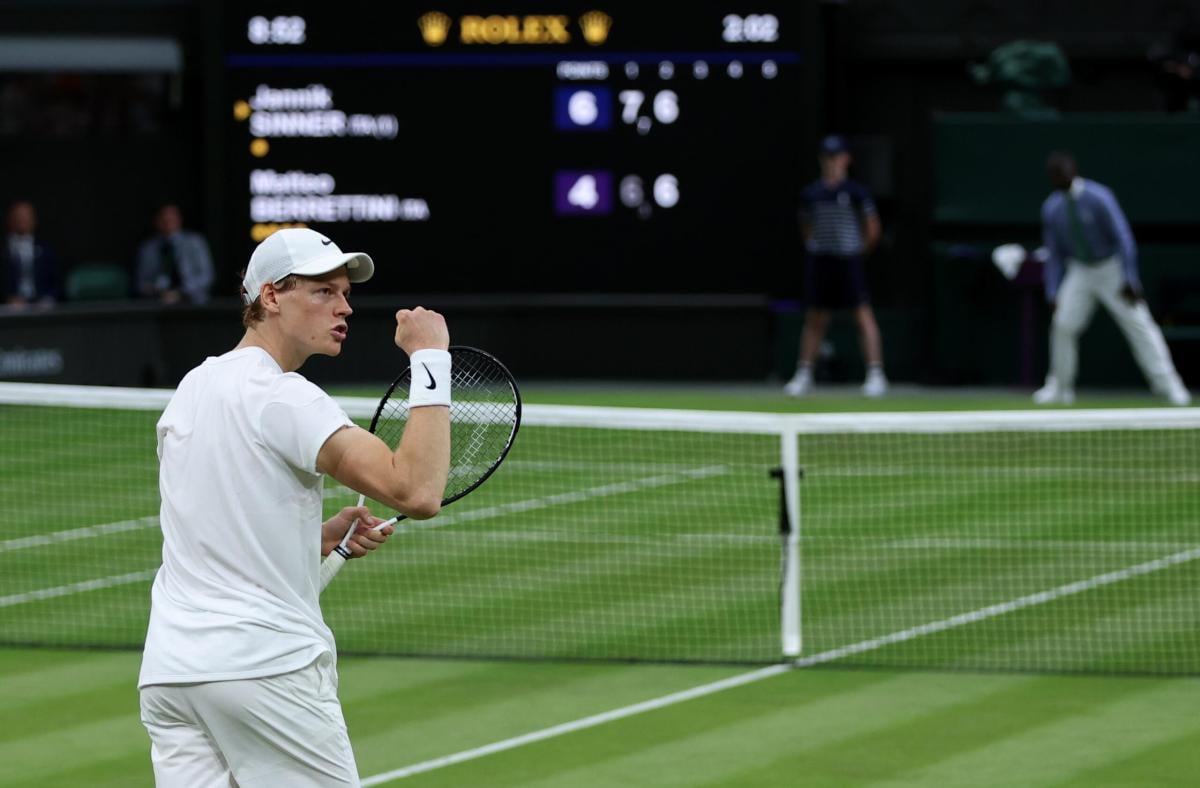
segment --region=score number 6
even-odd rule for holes
[[[679,102],[677,94],[670,90],[663,90],[656,93],[652,100],[652,109],[653,117],[659,122],[665,124],[675,123],[679,115]],[[631,125],[637,124],[640,118],[639,113],[646,98],[645,93],[639,90],[623,90],[617,95],[622,105],[622,122]]]

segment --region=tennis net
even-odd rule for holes
[[[408,522],[386,548],[347,567],[321,598],[343,653],[470,657],[824,663],[980,669],[1200,674],[1200,410],[1155,410],[819,415],[754,414],[533,405],[508,460],[486,484],[430,521]],[[171,392],[0,383],[0,429],[8,449],[0,463],[0,642],[137,648],[144,634],[151,580],[160,560],[154,423]],[[372,399],[340,398],[349,415],[365,424],[376,405]],[[355,502],[356,495],[327,480],[327,512]]]

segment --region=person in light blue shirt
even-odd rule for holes
[[[156,210],[153,220],[156,235],[142,243],[138,250],[137,287],[140,294],[146,297],[157,298],[161,303],[169,305],[183,303],[201,304],[207,302],[214,279],[214,268],[208,244],[202,234],[184,229],[182,216],[178,206],[173,203],[165,203]]]
[[[1071,404],[1074,400],[1074,387],[1078,365],[1078,338],[1089,325],[1097,303],[1103,304],[1127,338],[1136,360],[1154,392],[1176,405],[1187,405],[1191,398],[1176,371],[1167,345],[1145,302],[1138,273],[1136,243],[1125,216],[1112,190],[1099,183],[1080,177],[1074,157],[1068,152],[1053,152],[1047,160],[1047,171],[1053,191],[1042,205],[1043,244],[1046,251],[1044,278],[1045,296],[1053,312],[1050,346],[1050,369],[1045,385],[1033,395],[1038,404]]]

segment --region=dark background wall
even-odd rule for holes
[[[1088,3],[1085,14],[1078,4],[1023,2],[898,2],[894,0],[859,0],[855,2],[822,4],[830,50],[827,56],[827,125],[867,138],[873,156],[859,165],[882,198],[888,241],[874,264],[883,283],[879,298],[907,304],[927,297],[934,271],[928,255],[930,241],[952,234],[968,238],[977,228],[962,220],[953,227],[937,225],[931,207],[936,201],[935,118],[941,113],[994,112],[1001,110],[1002,89],[975,83],[968,66],[985,62],[996,47],[1019,38],[1056,42],[1070,61],[1071,84],[1050,94],[1061,113],[1164,113],[1169,107],[1169,84],[1148,57],[1157,48],[1169,48],[1200,22],[1200,4],[1192,2]],[[1005,222],[990,222],[989,230],[1036,231],[1040,199],[1046,192],[1042,156],[1028,156],[1021,171],[1009,173],[1021,189],[1022,201],[1011,205]],[[995,190],[995,162],[983,158],[948,175],[969,189]],[[1181,234],[1143,216],[1134,224],[1140,241],[1177,240]],[[1145,154],[1131,137],[1129,146],[1109,152],[1136,167]],[[1188,149],[1181,144],[1175,151],[1159,151],[1159,157],[1188,161]],[[1013,220],[1023,208],[1025,221]],[[1194,235],[1195,227],[1189,226],[1181,230]]]
[[[1042,141],[1080,143],[1083,172],[1111,182],[1128,209],[1142,252],[1147,291],[1186,377],[1200,378],[1195,346],[1200,316],[1189,294],[1199,290],[1200,242],[1189,184],[1194,183],[1195,113],[1187,111],[1189,86],[1165,76],[1159,57],[1190,42],[1200,22],[1200,3],[1175,0],[1088,3],[1085,17],[1077,4],[876,0],[805,3],[808,32],[803,88],[804,120],[795,143],[803,152],[800,182],[817,174],[812,142],[827,130],[848,134],[856,148],[855,174],[876,191],[885,229],[884,243],[869,262],[870,284],[884,330],[888,366],[894,378],[936,383],[1030,384],[1043,372],[1046,314],[1034,281],[1005,282],[986,260],[991,244],[1012,240],[1036,244],[1038,207],[1044,192]],[[42,234],[54,240],[67,267],[102,259],[131,265],[137,242],[147,234],[150,209],[165,198],[180,202],[188,225],[208,234],[223,272],[216,292],[232,292],[235,282],[225,226],[223,112],[212,77],[221,54],[216,44],[224,4],[179,0],[90,3],[53,0],[0,5],[0,34],[160,36],[177,41],[183,55],[181,71],[141,79],[152,123],[121,118],[62,137],[37,132],[0,134],[0,202],[24,196],[39,204]],[[749,378],[790,374],[803,297],[792,269],[748,292],[731,276],[730,324],[733,341],[761,341],[766,347],[739,375]],[[1059,115],[1026,121],[1005,112],[1002,87],[977,83],[971,72],[1000,45],[1018,39],[1055,42],[1070,61],[1070,83],[1045,95]],[[605,295],[586,306],[576,300],[572,330],[600,347],[614,320],[644,321],[647,337],[663,317],[636,308],[636,286],[631,293]],[[1100,348],[1124,344],[1102,317],[1084,346],[1083,384],[1137,384],[1140,378],[1122,350],[1100,356]],[[505,342],[533,342],[566,314],[561,305],[588,288],[584,271],[555,306],[515,297],[513,308],[528,318],[505,326]],[[854,378],[860,370],[852,328],[839,321],[833,335],[836,352],[822,373],[833,378]],[[719,333],[674,370],[662,368],[663,376],[706,377],[704,359],[724,353]],[[701,325],[714,310],[683,297],[669,311],[673,323]],[[104,101],[104,95],[130,87],[82,79],[75,87],[76,100]],[[753,331],[731,315],[746,308],[746,299],[757,305]],[[469,300],[468,284],[450,277],[450,287]],[[220,302],[236,326],[236,301]],[[498,293],[479,293],[483,313]],[[1171,193],[1154,190],[1157,180],[1171,184]],[[24,75],[3,73],[2,87]]]
[[[1151,306],[1162,322],[1181,370],[1195,378],[1197,308],[1188,294],[1200,292],[1200,212],[1194,199],[1197,86],[1171,77],[1163,70],[1163,56],[1196,46],[1200,4],[1189,2],[1120,3],[942,2],[903,3],[884,0],[823,4],[827,46],[825,107],[829,126],[856,135],[861,147],[857,172],[879,193],[886,239],[869,264],[876,303],[885,314],[920,315],[921,320],[899,320],[914,333],[911,344],[928,352],[911,355],[917,376],[937,383],[1033,384],[1044,371],[1047,312],[1039,295],[1039,280],[1007,283],[988,262],[986,252],[1000,242],[1040,243],[1039,207],[1048,190],[1043,170],[1046,153],[1055,148],[1076,148],[1084,174],[1113,186],[1127,211],[1141,248],[1142,272]],[[998,47],[1017,39],[1057,43],[1070,65],[1070,84],[1044,94],[1055,112],[1037,119],[1005,111],[1003,85],[978,83],[970,72]],[[1082,346],[1082,383],[1140,385],[1140,376],[1109,319],[1100,314]]]
[[[201,3],[164,0],[149,2],[7,2],[0,6],[0,36],[105,36],[166,38],[177,42],[183,56],[181,72],[69,73],[0,72],[0,92],[16,83],[36,83],[36,105],[3,105],[16,132],[0,134],[0,201],[5,205],[15,199],[30,199],[38,207],[40,234],[52,241],[66,266],[93,261],[110,261],[132,265],[137,244],[150,233],[150,214],[161,201],[177,201],[190,224],[205,229],[203,210],[205,88],[201,66],[204,60],[203,11]],[[77,124],[54,122],[70,112],[81,116]],[[141,98],[129,100],[135,90]]]

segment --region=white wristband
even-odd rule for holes
[[[409,408],[437,405],[448,407],[451,403],[451,356],[448,351],[435,349],[422,349],[414,352],[410,357],[410,369]]]

